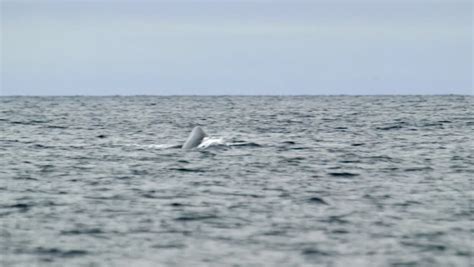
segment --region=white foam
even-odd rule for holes
[[[206,148],[212,146],[221,145],[225,145],[224,139],[223,138],[219,138],[205,137],[201,143],[202,144],[199,144],[198,148]]]
[[[176,147],[176,145],[166,144],[150,144],[152,145],[147,145],[146,147],[154,149],[165,149],[172,148]]]
[[[127,146],[139,148],[146,149],[166,149],[178,147],[177,146],[176,144],[150,144],[146,145],[136,144],[131,144],[127,145],[124,146]]]

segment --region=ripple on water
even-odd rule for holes
[[[359,174],[350,172],[329,172],[328,174],[332,176],[337,177],[349,178],[357,176],[359,176]]]
[[[47,256],[55,258],[58,257],[62,258],[67,257],[78,257],[87,255],[89,252],[85,250],[74,250],[76,249],[67,250],[58,248],[54,248],[36,247],[32,252],[32,253],[41,255],[42,256]]]
[[[132,96],[125,97],[0,97],[1,136],[0,145],[0,226],[0,257],[7,266],[264,266],[471,266],[472,211],[469,200],[473,172],[471,140],[474,112],[471,107],[472,96],[431,96],[231,97],[172,97]],[[194,125],[199,125],[217,141],[211,145],[188,151],[179,149]]]

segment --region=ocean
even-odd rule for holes
[[[0,97],[0,266],[353,266],[472,266],[474,229],[473,219],[474,175],[473,135],[474,123],[473,96],[448,95],[444,96],[214,96]],[[180,148],[194,126],[201,126],[208,136],[200,147],[188,151]]]

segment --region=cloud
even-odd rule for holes
[[[418,88],[419,92],[468,92],[472,87],[472,30],[470,4],[465,2],[421,1],[406,3],[387,1],[382,4],[368,1],[356,4],[346,0],[344,5],[332,2],[281,2],[275,5],[261,2],[198,3],[145,2],[138,4],[130,2],[113,3],[102,1],[97,3],[79,2],[68,3],[50,2],[35,3],[2,2],[2,94],[13,94],[20,92],[31,94],[59,93],[64,94],[92,93],[87,88],[99,88],[98,93],[135,93],[166,94],[178,91],[184,94],[231,92],[250,93],[278,92],[325,93],[346,93],[356,89],[358,93],[387,93],[406,92],[410,88]]]

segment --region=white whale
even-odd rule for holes
[[[202,129],[201,127],[197,126],[192,130],[192,131],[186,141],[182,146],[182,149],[191,149],[197,147],[201,144],[203,140],[207,135]]]

